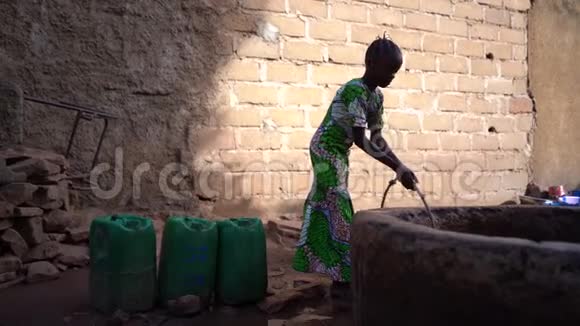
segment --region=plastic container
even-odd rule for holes
[[[151,220],[143,217],[126,215],[116,215],[112,216],[102,217],[93,220],[90,230],[90,298],[92,306],[103,313],[111,313],[118,309],[128,312],[146,311],[152,308],[155,302],[156,262],[156,244],[154,227]]]
[[[559,198],[559,201],[568,205],[575,206],[579,205],[580,203],[580,197],[576,196],[563,196]]]
[[[207,303],[211,298],[214,290],[217,259],[218,237],[218,228],[216,222],[190,217],[170,217],[165,225],[162,242],[158,281],[159,295],[159,300],[163,306],[170,300],[186,295],[197,295]]]
[[[265,296],[267,288],[267,263],[266,242],[264,228],[260,218],[235,218],[218,222],[219,233],[218,265],[216,294],[219,300],[225,304],[234,305],[252,303],[262,300]]]

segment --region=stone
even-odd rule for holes
[[[30,181],[35,184],[40,185],[56,185],[67,177],[65,174],[54,174],[56,175],[51,175],[40,177],[33,177]]]
[[[0,283],[3,283],[15,280],[17,277],[18,279],[18,273],[16,272],[6,272],[8,273],[4,273],[0,274]]]
[[[54,241],[48,241],[50,242],[45,242],[38,245],[32,248],[26,255],[23,260],[25,262],[30,262],[44,260],[49,260],[58,256],[61,254],[61,249],[59,243]]]
[[[13,164],[8,167],[12,172],[17,173],[25,173],[28,179],[35,177],[40,177],[54,175],[61,173],[61,167],[55,164],[49,162],[45,160],[30,158],[31,159],[26,159]]]
[[[2,219],[12,217],[14,208],[14,205],[4,200],[2,200],[3,196],[2,198],[0,194],[0,219]]]
[[[4,200],[13,205],[16,206],[20,205],[33,199],[34,194],[38,190],[38,186],[28,183],[12,183],[0,187],[0,195]],[[35,204],[30,206],[36,206]]]
[[[42,217],[33,217],[29,218],[22,218],[16,220],[15,228],[21,235],[26,241],[29,246],[34,246],[39,244],[47,240],[47,237],[43,229],[43,221]]]
[[[82,246],[76,246],[61,244],[60,247],[61,254],[57,257],[56,262],[68,266],[78,267],[82,267],[88,265],[90,260],[89,255],[89,251],[88,247]]]
[[[82,227],[72,228],[68,228],[67,231],[67,241],[74,243],[84,242],[88,240],[89,238],[90,227],[88,226],[80,226]]]
[[[186,295],[179,298],[175,300],[169,300],[167,303],[168,309],[170,313],[175,316],[189,316],[194,315],[198,313],[202,310],[202,304],[201,300],[198,296],[192,295]]]
[[[60,263],[55,263],[55,267],[56,265],[57,267],[60,271],[66,271],[68,268],[68,266]]]
[[[311,314],[302,314],[287,321],[284,325],[287,326],[332,326],[332,318],[328,316],[322,316]]]
[[[44,223],[44,231],[52,233],[62,233],[66,232],[66,230],[71,224],[73,219],[71,213],[63,210],[53,210],[47,215],[43,217]]]
[[[313,280],[305,281],[298,280],[294,282],[294,290],[298,291],[302,293],[306,299],[322,298],[326,295],[327,291],[327,287],[322,282]],[[296,283],[298,282],[307,282],[305,283]]]
[[[70,181],[68,180],[60,180],[57,185],[59,194],[59,200],[63,201],[64,210],[69,211],[70,209],[70,202],[69,189]]]
[[[0,256],[0,273],[16,272],[20,270],[22,268],[22,264],[21,260],[17,257],[12,255],[3,255],[5,256]]]
[[[57,233],[48,233],[47,236],[48,241],[55,241],[60,243],[61,242],[65,241],[67,237],[67,234]]]
[[[56,266],[46,261],[38,261],[40,262],[35,262],[29,265],[27,272],[26,282],[31,283],[35,283],[44,281],[53,280],[59,278],[60,273]]]
[[[13,212],[13,216],[16,217],[29,217],[40,216],[43,214],[43,210],[41,208],[35,207],[16,207]]]
[[[288,282],[282,279],[274,279],[269,282],[271,288],[277,291],[277,290],[281,290],[287,287],[288,283]]]
[[[293,289],[289,289],[287,290],[281,291],[275,294],[265,298],[265,299],[258,303],[258,308],[264,312],[271,314],[277,313],[281,311],[288,305],[293,302],[297,301],[304,298],[304,295],[300,292]]]
[[[63,155],[48,151],[39,149],[30,148],[22,146],[13,146],[9,147],[0,149],[0,159],[5,159],[8,165],[12,162],[16,162],[31,158],[35,159],[44,160],[62,167],[66,169],[69,167],[68,161],[66,159]]]
[[[46,209],[54,209],[56,208],[47,207],[47,205],[51,205],[52,203],[61,201],[62,206],[62,198],[60,197],[60,193],[58,185],[44,185],[42,186],[38,186],[38,189],[34,193],[32,198],[26,202],[29,206],[33,206],[40,207]]]
[[[55,201],[51,201],[41,205],[41,208],[45,210],[51,210],[64,209],[64,201],[62,200],[57,200]]]
[[[22,144],[24,133],[24,117],[23,94],[21,88],[11,82],[6,81],[6,77],[3,75],[3,79],[0,83],[0,125],[3,125],[0,129],[0,144]]]
[[[1,220],[0,218],[0,231],[2,231],[11,228],[13,225],[13,220],[11,219],[2,218]]]
[[[22,236],[18,232],[12,228],[5,230],[0,239],[8,245],[11,250],[16,256],[21,258],[25,255],[28,250],[28,246],[26,242]]]
[[[17,276],[17,278],[11,281],[0,283],[0,290],[22,283],[25,279],[25,277],[23,276]]]
[[[16,173],[6,167],[5,160],[0,160],[0,185],[3,185],[13,183],[24,183],[27,181],[27,177],[25,173]]]

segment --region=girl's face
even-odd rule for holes
[[[389,62],[388,58],[383,57],[375,62],[371,62],[371,64],[368,69],[372,76],[373,80],[379,87],[384,88],[390,85],[394,78],[400,67],[399,65],[393,66],[392,62]]]

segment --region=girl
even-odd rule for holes
[[[373,42],[366,51],[365,60],[366,71],[363,77],[351,80],[338,90],[323,121],[311,140],[310,147],[310,154],[314,172],[314,182],[304,206],[304,220],[300,237],[292,266],[296,271],[328,274],[333,280],[331,295],[334,309],[341,310],[349,304],[351,270],[350,249],[350,229],[354,212],[348,189],[349,152],[353,143],[369,155],[395,171],[398,179],[407,189],[414,189],[417,179],[413,172],[402,163],[391,150],[382,136],[383,95],[378,87],[384,88],[389,85],[402,65],[402,54],[400,48],[391,40],[384,35]],[[365,135],[366,127],[370,130],[370,139]],[[344,295],[346,300],[340,300]]]

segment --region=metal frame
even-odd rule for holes
[[[68,158],[71,150],[74,138],[75,137],[79,122],[82,119],[90,121],[94,118],[104,119],[104,124],[92,162],[91,169],[96,165],[97,161],[105,135],[108,129],[109,119],[119,119],[119,117],[113,115],[105,112],[96,110],[91,108],[73,104],[64,102],[54,102],[50,101],[27,96],[24,96],[24,100],[32,102],[46,105],[50,107],[55,107],[72,111],[76,111],[76,115],[67,146],[65,157]]]

